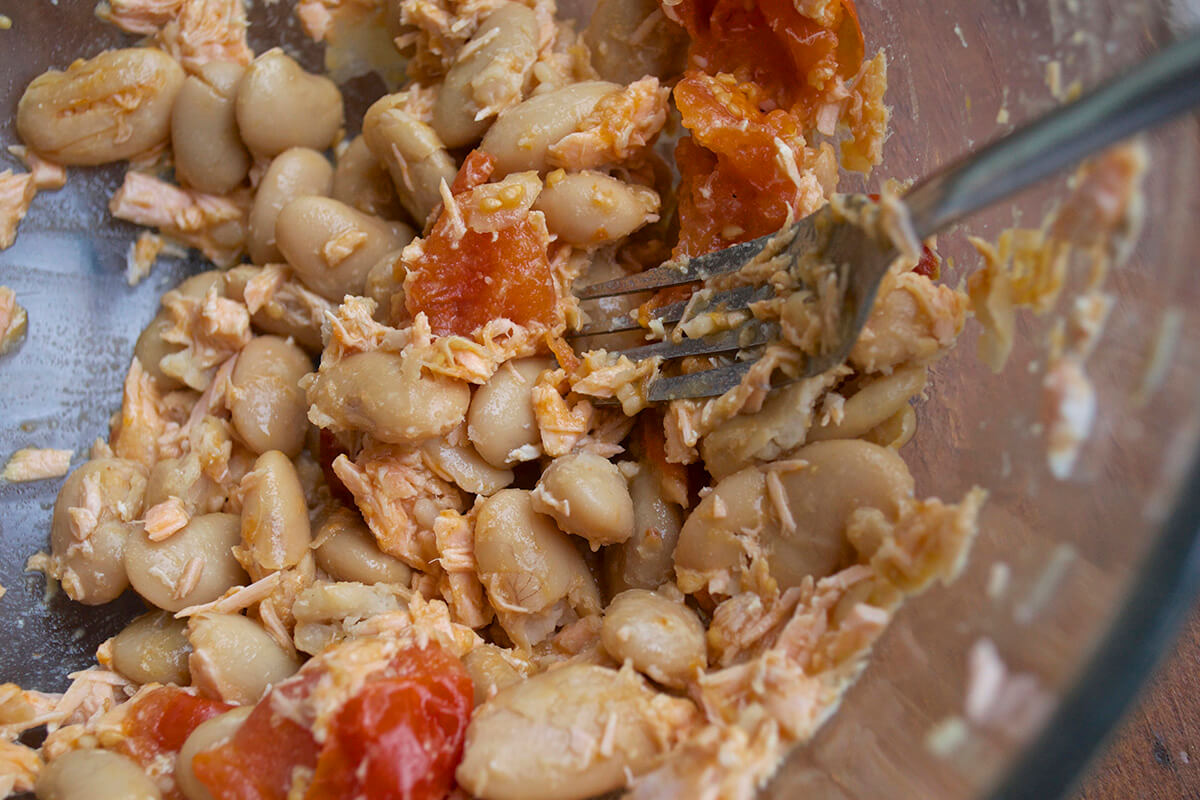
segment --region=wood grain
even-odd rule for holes
[[[1076,800],[1200,800],[1200,611],[1198,607],[1181,633],[1173,654],[1162,667],[1134,710],[1129,713],[1107,751],[1095,763],[1091,774],[1082,784]]]

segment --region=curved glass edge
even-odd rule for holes
[[[1088,768],[1118,728],[1119,722],[1170,649],[1200,590],[1200,460],[1196,460],[1180,489],[1178,499],[1162,533],[1137,571],[1126,602],[1081,673],[1042,731],[1007,771],[1004,780],[988,795],[991,800],[1027,800],[1031,798],[1065,798],[1089,775]]]

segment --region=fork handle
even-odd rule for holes
[[[1156,54],[1126,74],[1023,127],[926,178],[904,195],[915,231],[922,240],[973,213],[1006,198],[1108,146],[1200,104],[1200,34],[1193,34]]]

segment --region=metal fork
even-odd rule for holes
[[[924,179],[901,197],[914,239],[922,241],[977,211],[1001,201],[1116,142],[1200,104],[1200,34],[1194,34],[1160,52],[1125,75],[1052,112]],[[882,279],[899,253],[891,243],[881,243],[828,205],[794,225],[787,235],[772,234],[698,257],[669,262],[642,273],[585,287],[574,292],[581,300],[617,296],[703,281],[735,272],[790,235],[783,257],[795,259],[819,244],[843,288],[834,346],[806,361],[803,376],[816,375],[845,360],[864,326]],[[633,360],[657,357],[665,359],[745,351],[767,343],[779,335],[776,324],[752,320],[719,334],[675,341],[668,339],[622,352]],[[746,359],[686,375],[656,377],[648,388],[648,400],[655,402],[720,395],[741,383],[754,360]],[[651,315],[665,326],[709,312],[737,312],[774,295],[770,285],[747,285],[659,308]],[[589,336],[641,328],[635,312],[584,326],[575,336]],[[839,202],[855,209],[869,201],[862,196],[846,196]]]

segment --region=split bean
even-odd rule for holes
[[[172,149],[177,177],[186,185],[203,192],[215,194],[225,194],[241,184],[249,172],[251,158],[239,136],[235,111],[235,102],[238,86],[245,69],[236,63],[212,61],[201,66],[198,73],[186,79],[172,108],[171,119]]]
[[[75,61],[65,72],[51,70],[32,80],[17,105],[16,124],[19,137],[39,155],[63,165],[95,165],[127,159],[166,143],[170,135],[171,110],[185,79],[182,67],[166,53],[152,48],[128,48],[106,51],[90,59]]]

